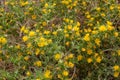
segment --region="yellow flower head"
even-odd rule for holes
[[[6,38],[2,37],[0,37],[0,43],[2,44],[6,44],[7,42]]]
[[[59,60],[61,58],[61,54],[59,53],[58,53],[54,55],[55,60]]]
[[[119,76],[119,72],[114,72],[114,75],[112,76],[117,77]]]
[[[74,67],[74,64],[71,62],[69,62],[68,65],[71,69],[72,68]]]
[[[31,37],[35,36],[35,32],[34,31],[30,31],[29,34],[30,38]]]
[[[83,57],[82,55],[78,55],[77,58],[78,61],[81,61]]]
[[[103,25],[99,27],[99,30],[102,31],[106,31],[107,29],[105,25]]]
[[[46,70],[44,74],[44,77],[47,78],[51,78],[52,76],[51,75],[51,71],[50,70]]]
[[[30,76],[31,74],[28,70],[26,73],[27,76]]]
[[[90,59],[89,57],[87,60],[88,63],[91,63],[92,61],[91,57]]]
[[[64,75],[62,76],[68,76],[69,72],[66,70],[64,70],[62,74]]]
[[[68,58],[73,58],[74,56],[74,54],[70,53],[68,56]]]
[[[23,38],[22,38],[25,43],[28,39],[28,36],[23,36]]]
[[[96,62],[100,63],[102,59],[100,58],[102,57],[97,57],[96,60]]]
[[[86,41],[90,41],[90,37],[89,34],[86,34],[83,39]]]
[[[42,62],[41,61],[37,61],[33,64],[36,66],[40,67],[42,64]]]
[[[120,66],[116,65],[114,66],[113,67],[114,71],[116,71],[120,68],[118,67]]]

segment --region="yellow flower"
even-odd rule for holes
[[[66,70],[64,70],[62,74],[64,75],[62,76],[68,76],[69,72]]]
[[[113,67],[114,71],[116,71],[120,68],[118,67],[120,66],[116,65],[114,66]]]
[[[114,72],[114,75],[112,76],[117,77],[119,76],[119,72]]]
[[[100,58],[102,57],[97,57],[96,60],[96,62],[100,63],[102,59]]]
[[[88,49],[87,52],[87,54],[91,55],[93,51],[90,49]]]
[[[59,74],[56,76],[61,79],[63,77]]]
[[[78,55],[77,58],[78,61],[81,61],[83,57],[82,55]]]
[[[95,43],[99,46],[100,46],[100,41],[101,43],[100,39],[96,38],[98,39],[95,39]]]
[[[22,32],[27,33],[30,31],[27,29],[26,29]]]
[[[55,31],[51,34],[56,35],[57,35],[57,31]]]
[[[72,68],[74,67],[74,64],[71,62],[69,62],[68,65],[71,69]]]
[[[107,27],[109,31],[110,29],[110,31],[114,29],[114,27],[109,25]]]
[[[73,28],[71,27],[73,26],[69,25],[66,27],[70,30]]]
[[[86,49],[84,48],[82,48],[82,51],[86,51]]]
[[[79,31],[79,27],[78,26],[74,26],[73,29],[73,31]]]
[[[36,19],[36,15],[32,15],[32,19],[35,20]]]
[[[118,32],[114,32],[114,36],[117,37],[118,37],[119,33]]]
[[[102,9],[99,7],[97,7],[96,10],[99,11]]]
[[[106,31],[107,29],[105,28],[107,27],[103,25],[99,27],[99,30],[102,31]]]
[[[87,60],[88,63],[91,63],[92,61],[91,57],[90,59],[89,57]]]
[[[26,73],[27,76],[30,76],[31,74],[28,70]]]
[[[54,55],[55,60],[59,60],[61,58],[61,54],[59,53],[58,53]]]
[[[111,27],[112,23],[113,22],[108,21],[107,20],[107,25],[110,25]]]
[[[120,56],[120,50],[117,50],[118,55]]]
[[[6,44],[7,42],[6,38],[2,37],[0,37],[0,43],[2,44]]]
[[[100,16],[105,17],[105,14],[103,13],[100,14],[102,15]]]
[[[35,79],[38,80],[40,80],[40,78]]]
[[[67,46],[71,45],[69,44],[71,43],[67,41],[65,44]]]
[[[89,34],[86,34],[83,39],[86,41],[90,41],[90,37]]]
[[[90,17],[91,19],[91,14],[90,16],[89,14],[85,17],[89,19]]]
[[[35,36],[35,32],[34,31],[30,31],[29,34],[30,38],[31,37]]]
[[[81,23],[77,22],[77,26],[80,26],[80,24]]]
[[[0,25],[0,29],[2,29],[4,27]]]
[[[47,23],[46,22],[42,22],[43,27],[44,26],[47,26]]]
[[[36,66],[40,67],[42,64],[42,62],[41,61],[37,61],[33,64]]]
[[[23,36],[23,38],[22,38],[25,43],[28,39],[28,37],[27,36]]]
[[[50,34],[50,31],[45,30],[44,33],[45,34],[47,35]]]
[[[44,77],[47,78],[51,78],[53,76],[49,75],[52,73],[51,72],[50,70],[46,70],[44,73]]]
[[[24,59],[24,60],[28,61],[30,57],[29,56],[25,56]]]
[[[15,46],[17,47],[15,48],[20,49],[20,45],[19,44]]]
[[[27,44],[27,48],[29,48],[33,45],[30,43],[29,43]]]
[[[74,56],[74,54],[70,53],[68,56],[68,58],[73,58]]]
[[[44,7],[47,8],[48,7],[48,3],[45,3]]]
[[[110,10],[113,10],[114,8],[114,6],[110,6]]]

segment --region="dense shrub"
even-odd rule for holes
[[[120,78],[120,47],[120,5],[117,0],[6,0],[5,2],[3,1],[0,6],[0,80],[119,80]]]

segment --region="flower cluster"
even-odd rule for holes
[[[5,2],[1,2],[0,9],[0,73],[0,80],[20,80],[18,79],[27,80],[98,80],[96,79],[105,80],[119,80],[120,78],[120,23],[120,6],[119,1],[115,0],[5,0]]]

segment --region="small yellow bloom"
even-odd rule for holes
[[[23,38],[22,38],[25,43],[28,39],[28,37],[27,36],[23,36]]]
[[[47,26],[47,23],[46,22],[42,22],[43,27],[44,26]]]
[[[67,26],[68,30],[71,30],[73,28],[71,27],[73,26],[69,25]]]
[[[78,61],[81,61],[83,57],[82,55],[78,55],[77,58]]]
[[[82,51],[86,51],[86,49],[84,48],[82,48]]]
[[[30,76],[31,74],[28,70],[26,73],[27,76]]]
[[[80,24],[81,23],[77,22],[77,26],[80,26]]]
[[[61,79],[63,77],[59,74],[56,76]]]
[[[6,44],[7,43],[7,39],[3,37],[0,37],[0,43],[2,44]]]
[[[100,63],[102,59],[100,58],[102,57],[97,57],[96,60],[96,62]]]
[[[91,14],[90,16],[89,14],[85,17],[89,19],[90,17],[91,19]]]
[[[36,15],[32,15],[32,19],[35,20],[36,19]]]
[[[117,37],[118,37],[119,33],[118,32],[114,32],[114,36]]]
[[[54,55],[55,60],[59,60],[61,58],[61,54],[58,53]]]
[[[119,76],[119,72],[114,72],[114,75],[112,76],[117,77]]]
[[[42,62],[41,61],[37,61],[33,64],[36,66],[40,67],[42,64]]]
[[[70,53],[68,56],[68,58],[73,58],[74,56],[74,54]]]
[[[111,26],[112,24],[112,22],[108,21],[107,20],[107,24]]]
[[[88,55],[90,55],[94,52],[90,49],[88,49],[87,52]]]
[[[68,65],[71,69],[72,68],[74,67],[74,64],[71,62],[69,62]]]
[[[45,3],[44,7],[47,8],[48,7],[48,3]]]
[[[120,50],[117,50],[118,55],[120,56]]]
[[[71,43],[67,41],[65,44],[67,46],[71,45],[69,44]]]
[[[69,72],[66,70],[64,70],[62,74],[64,75],[62,76],[68,76]]]
[[[44,74],[44,77],[47,78],[51,78],[53,76],[49,75],[52,73],[51,72],[50,70],[46,70]]]
[[[102,9],[99,7],[97,7],[96,10],[99,11]]]
[[[116,71],[120,68],[118,67],[120,66],[116,65],[114,66],[113,67],[114,71]]]
[[[97,38],[96,37],[95,42],[99,47],[100,45],[100,41],[101,43],[100,39]]]
[[[51,34],[56,35],[57,35],[57,31],[55,31]]]
[[[90,59],[89,57],[87,60],[88,63],[91,63],[92,61],[91,57]]]
[[[40,80],[40,78],[35,79],[38,80]]]
[[[24,59],[24,60],[28,61],[30,57],[29,56],[25,56]]]
[[[105,28],[107,27],[103,25],[99,27],[99,30],[102,31],[106,31],[107,29]]]
[[[35,32],[34,31],[30,31],[29,34],[30,38],[31,37],[35,36]]]
[[[86,34],[83,39],[86,41],[90,41],[90,37],[89,34]]]

